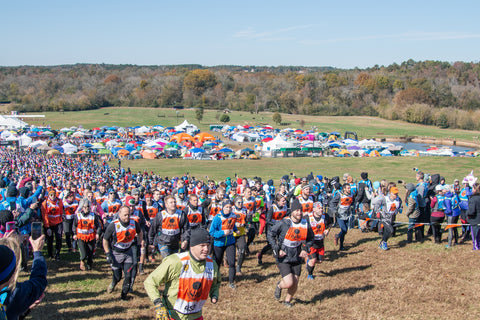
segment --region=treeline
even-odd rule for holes
[[[327,67],[303,67],[291,66],[269,67],[247,66],[226,66],[204,67],[200,65],[152,66],[89,64],[65,65],[46,67],[34,66],[0,67],[0,102],[9,103],[19,112],[64,111],[82,110],[113,106],[160,107],[170,107],[176,105],[199,108],[240,110],[253,112],[268,111],[295,114],[318,115],[368,115],[448,128],[480,129],[480,63],[425,61],[408,60],[402,63],[363,69],[344,70]]]

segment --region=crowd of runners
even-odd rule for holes
[[[307,272],[307,279],[314,279],[314,268],[324,257],[324,237],[331,233],[337,250],[346,251],[345,238],[350,229],[357,228],[365,232],[379,231],[381,237],[379,250],[388,250],[388,241],[400,224],[407,224],[407,242],[422,241],[431,234],[434,243],[442,244],[442,233],[448,232],[446,247],[450,248],[460,242],[472,241],[474,250],[479,250],[480,186],[473,177],[456,180],[449,184],[438,174],[427,175],[419,170],[415,170],[415,181],[409,182],[371,181],[365,171],[357,178],[346,173],[330,178],[311,173],[303,178],[291,174],[266,181],[260,177],[227,177],[220,181],[193,177],[186,173],[179,177],[167,177],[151,172],[132,172],[120,165],[114,167],[89,157],[76,158],[2,149],[1,153],[0,182],[0,235],[16,230],[22,238],[22,269],[27,271],[32,221],[41,221],[46,241],[48,259],[62,260],[61,248],[79,253],[79,269],[85,272],[94,268],[94,258],[105,257],[112,270],[112,281],[106,290],[111,294],[123,277],[120,299],[127,299],[134,286],[137,275],[145,273],[144,265],[149,262],[161,265],[145,280],[144,287],[155,305],[158,319],[167,314],[178,319],[190,314],[201,318],[201,307],[208,297],[215,303],[218,298],[220,266],[228,270],[228,287],[236,289],[236,278],[243,275],[242,267],[254,241],[264,241],[259,235],[266,235],[267,240],[256,256],[259,265],[265,254],[274,254],[281,278],[275,289],[274,298],[280,300],[284,291],[284,305],[290,307],[303,267]],[[174,293],[158,295],[159,283],[170,283],[176,277]],[[395,216],[404,212],[409,222],[397,222]],[[399,195],[402,188],[407,194],[402,200]]]

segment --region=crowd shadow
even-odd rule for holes
[[[327,271],[319,270],[319,272],[326,276],[330,277],[345,273],[356,271],[362,271],[367,269],[371,267],[373,265],[371,264],[367,265],[362,265],[353,267],[349,267],[334,269],[330,271]]]
[[[277,277],[279,274],[279,272],[274,272],[264,275],[262,275],[254,273],[244,274],[241,276],[237,276],[236,279],[238,281],[248,281],[252,280],[256,282],[256,283],[260,283],[265,281],[271,278]],[[228,283],[228,277],[222,277],[222,281],[227,281]]]
[[[343,289],[325,290],[316,295],[309,301],[304,300],[297,298],[295,299],[298,303],[307,305],[312,304],[319,302],[328,298],[332,298],[345,294],[347,294],[351,296],[359,292],[363,292],[374,289],[376,287],[373,285],[364,285],[366,286],[358,287],[351,287]]]

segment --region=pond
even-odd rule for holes
[[[393,144],[400,146],[401,146],[405,149],[409,150],[412,149],[420,151],[425,151],[431,147],[435,147],[439,148],[446,147],[450,148],[453,152],[461,152],[474,151],[475,149],[459,146],[455,146],[435,145],[431,144],[415,143],[411,142],[405,143],[397,142],[393,142]]]

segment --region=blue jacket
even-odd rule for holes
[[[232,211],[228,216],[224,216],[223,210],[213,218],[210,228],[209,232],[214,239],[214,246],[220,247],[227,246],[235,243],[235,239],[233,234],[227,235],[226,237],[222,228],[222,217],[225,219],[232,218],[236,219],[236,215]],[[239,230],[237,228],[234,224],[233,229],[235,232]]]
[[[445,194],[445,211],[444,211],[447,216],[459,216],[461,212],[459,204],[458,197],[455,193],[449,192]]]
[[[40,251],[34,252],[34,257],[30,279],[24,282],[17,284],[13,292],[8,292],[4,304],[6,307],[6,311],[7,319],[11,320],[15,320],[25,313],[33,303],[41,297],[47,285],[47,266],[44,258],[41,253]]]

